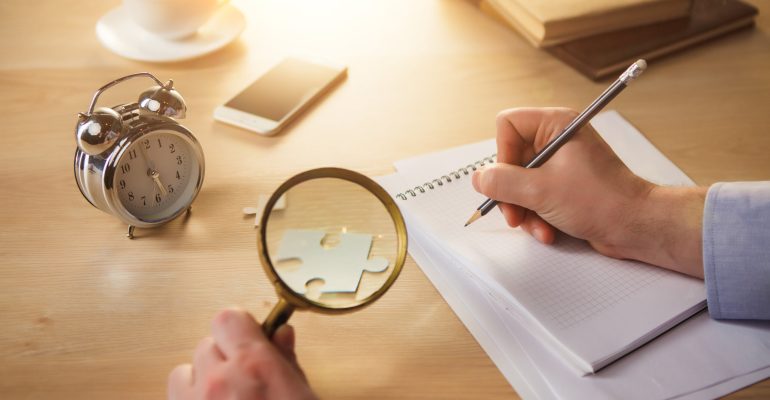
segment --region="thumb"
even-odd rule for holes
[[[538,169],[528,169],[523,167],[502,163],[497,163],[487,167],[482,168],[473,173],[472,182],[475,190],[496,201],[512,204],[536,211],[542,203],[544,188],[542,182],[538,177],[539,173]]]

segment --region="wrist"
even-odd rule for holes
[[[629,230],[633,233],[627,236],[634,242],[627,244],[628,253],[624,256],[703,279],[702,242],[702,225],[704,205],[707,189],[698,187],[674,187],[654,186],[641,200],[636,215],[631,218],[632,223]]]

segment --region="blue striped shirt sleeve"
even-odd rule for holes
[[[707,302],[711,317],[717,319],[770,319],[770,181],[763,182],[738,182],[713,184],[709,189],[705,204],[703,224],[703,249],[704,275],[707,292]]]

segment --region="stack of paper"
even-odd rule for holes
[[[494,143],[486,142],[396,163],[399,173],[379,179],[397,200],[406,218],[410,236],[410,253],[521,395],[534,398],[582,397],[613,397],[664,398],[689,394],[707,397],[725,393],[770,375],[770,331],[767,324],[719,324],[702,314],[632,354],[593,375],[582,377],[575,367],[586,373],[604,366],[703,305],[702,283],[642,264],[600,260],[576,240],[563,238],[554,248],[542,245],[513,229],[494,223],[495,215],[486,216],[487,224],[461,235],[453,226],[457,222],[461,228],[465,218],[484,198],[473,196],[465,170],[447,175],[446,165],[465,165],[494,152]],[[608,142],[636,173],[661,183],[687,184],[691,181],[616,113],[605,113],[595,118],[593,123]],[[611,272],[613,282],[603,282],[609,266],[623,272]],[[440,187],[433,177],[445,177]],[[422,201],[433,207],[419,206]]]

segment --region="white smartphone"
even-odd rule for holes
[[[223,105],[216,108],[214,112],[214,119],[266,135],[273,135],[277,133],[321,95],[328,91],[334,84],[344,79],[347,72],[347,68],[305,61],[294,58],[287,58],[260,77],[244,90]]]

